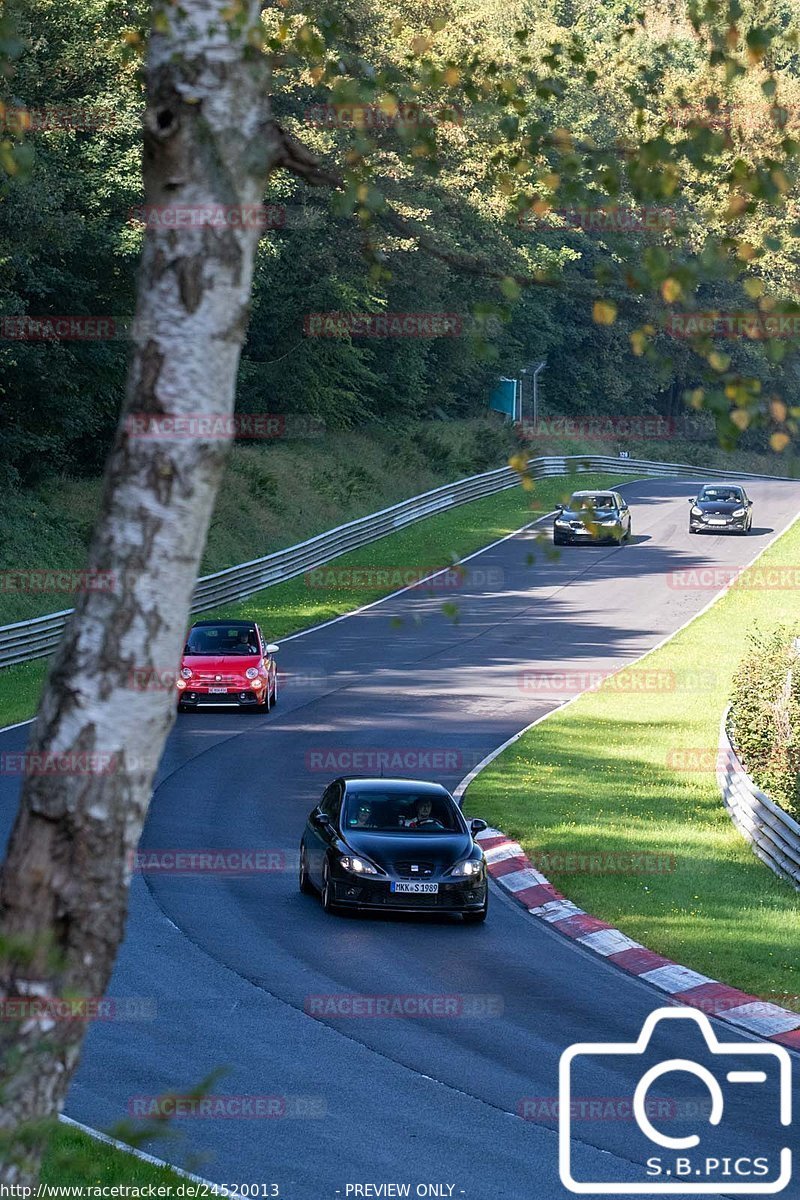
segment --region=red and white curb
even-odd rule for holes
[[[742,992],[674,962],[646,948],[606,922],[588,914],[563,896],[531,863],[521,846],[496,829],[490,828],[476,836],[486,856],[488,870],[494,882],[532,915],[548,923],[552,928],[598,954],[621,969],[650,983],[670,996],[672,1000],[695,1008],[750,1032],[800,1050],[800,1014]]]

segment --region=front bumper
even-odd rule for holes
[[[566,527],[554,526],[554,538],[574,543],[602,544],[608,542],[618,542],[622,536],[623,530],[621,525],[612,526],[599,526],[593,531],[585,527],[577,528],[572,526]]]
[[[223,706],[241,708],[250,708],[264,705],[266,700],[267,688],[263,688],[258,691],[253,690],[248,687],[236,688],[230,685],[224,694],[217,692],[211,693],[208,687],[201,686],[189,687],[178,692],[177,701],[180,705],[191,708]]]
[[[486,903],[488,883],[486,878],[477,881],[467,880],[450,881],[442,879],[429,881],[438,883],[438,893],[396,893],[391,891],[391,881],[387,879],[370,880],[356,877],[343,878],[337,875],[331,878],[333,891],[332,900],[338,906],[364,910],[409,912],[416,911],[460,912],[479,911]]]
[[[736,532],[741,532],[746,529],[748,519],[746,515],[738,518],[726,517],[723,524],[715,523],[723,519],[719,518],[712,519],[694,516],[690,517],[690,530],[694,532],[706,531],[715,533]]]

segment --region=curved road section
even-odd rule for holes
[[[112,983],[113,1017],[94,1023],[68,1103],[69,1116],[100,1129],[153,1111],[152,1098],[166,1092],[185,1093],[210,1076],[208,1115],[180,1115],[171,1125],[178,1138],[146,1147],[219,1183],[278,1186],[286,1200],[398,1195],[550,1200],[570,1195],[559,1174],[558,1109],[560,1056],[573,1043],[632,1043],[665,996],[544,926],[494,891],[489,920],[477,928],[437,916],[331,918],[296,888],[296,851],[305,816],[331,777],[344,772],[428,776],[452,787],[486,754],[525,725],[656,645],[711,600],[720,569],[745,566],[798,512],[800,487],[782,482],[750,483],[756,521],[750,537],[688,536],[688,501],[698,484],[651,481],[623,485],[634,515],[634,543],[623,547],[567,547],[554,562],[524,532],[472,559],[455,594],[419,588],[283,643],[280,663],[286,677],[278,708],[267,718],[223,712],[182,715],[169,739],[141,849],[146,870],[134,878],[128,933]],[[669,1142],[701,1133],[721,1166],[709,1170],[710,1195],[739,1195],[767,1171],[744,1160],[767,1155],[772,1179],[789,1134],[780,1125],[776,1084],[726,1085],[724,1120],[712,1130],[707,1085],[688,1070],[666,1089],[657,1064],[670,1059],[703,1059],[702,1038],[682,1020],[661,1023],[644,1055],[577,1056],[573,1068],[569,1169],[577,1180],[619,1196],[644,1180],[680,1186],[690,1168],[676,1164],[688,1152],[647,1142],[630,1113],[637,1080],[652,1067],[657,1081],[646,1097],[648,1118]],[[11,824],[18,782],[1,777],[3,835]],[[186,874],[171,867],[174,851],[208,856]],[[22,748],[25,729],[0,734],[0,750]],[[759,1045],[712,1021],[720,1040]],[[458,605],[456,619],[442,612],[443,599]],[[683,586],[700,570],[702,586]],[[800,1195],[794,1182],[781,1195]]]

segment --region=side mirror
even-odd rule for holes
[[[563,512],[564,510],[564,504],[560,503],[555,505],[555,510],[559,512]]]
[[[329,827],[332,824],[331,819],[326,813],[319,811],[315,811],[312,815],[312,823],[321,828]]]
[[[753,502],[752,500],[748,500],[747,503],[748,507],[752,507],[753,506]]]
[[[277,653],[280,648],[278,644],[270,643],[265,648],[265,653],[271,656]]]
[[[694,504],[696,501],[696,497],[691,497],[687,500],[689,504]]]
[[[473,836],[487,829],[488,825],[486,821],[480,818],[473,818],[470,822],[470,831]]]

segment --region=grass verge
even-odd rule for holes
[[[800,551],[800,526],[798,522],[760,558],[711,609],[634,667],[535,727],[491,764],[469,787],[465,807],[519,840],[536,866],[571,900],[652,949],[698,971],[789,1008],[800,1009],[800,896],[755,857],[723,809],[714,771],[720,718],[730,696],[732,678],[751,626],[800,622],[800,591],[788,588],[777,593],[758,584],[765,568],[796,565]],[[668,869],[650,873],[623,873],[632,852],[671,858]],[[646,670],[662,682],[655,691],[635,690],[635,673]],[[616,854],[618,860],[601,859],[595,869],[557,857]]]
[[[304,575],[269,588],[241,602],[202,616],[246,617],[259,621],[268,637],[277,639],[353,610],[395,590],[397,585],[353,587],[347,574],[351,568],[409,570],[420,574],[432,568],[442,567],[477,550],[532,521],[568,495],[578,477],[581,487],[609,487],[618,477],[586,474],[539,480],[531,493],[517,487],[430,517],[359,550],[340,556],[335,562],[336,571],[327,572],[332,582],[327,586],[312,585]],[[35,711],[47,666],[41,661],[0,670],[0,727],[27,719]],[[448,599],[457,606],[457,590]]]
[[[183,1184],[187,1190],[190,1185],[186,1180],[167,1167],[159,1167],[141,1160],[135,1156],[101,1142],[66,1124],[60,1124],[49,1138],[42,1164],[40,1182],[47,1185],[70,1186],[126,1185],[144,1188],[148,1185],[166,1186],[171,1189],[163,1195],[177,1195],[177,1186]]]

